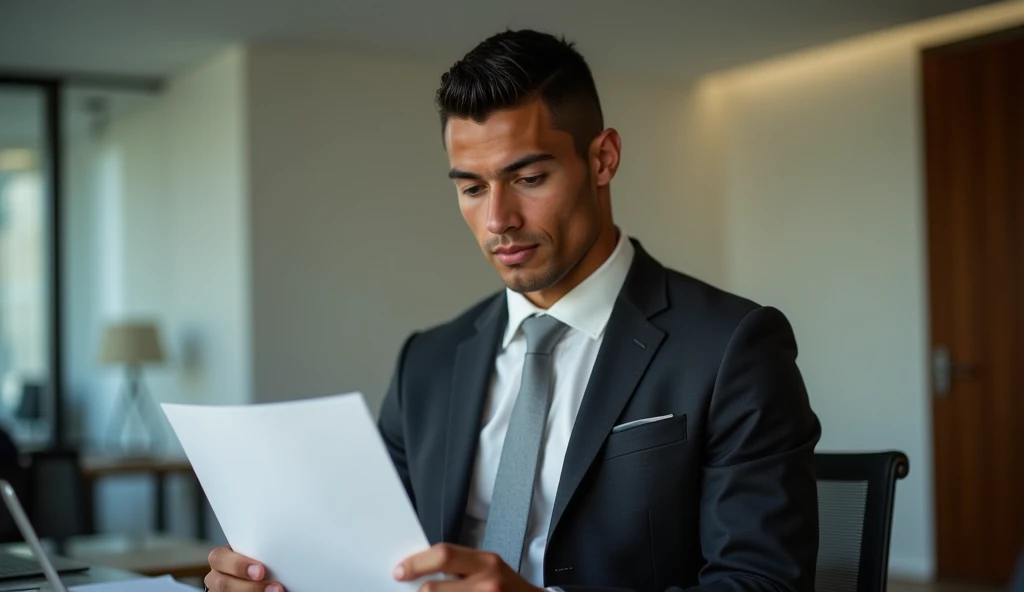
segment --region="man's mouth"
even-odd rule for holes
[[[492,251],[499,262],[507,266],[522,264],[529,260],[536,252],[538,245],[512,245],[497,248]]]

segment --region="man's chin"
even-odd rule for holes
[[[551,279],[552,274],[539,273],[535,271],[531,272],[520,269],[508,269],[507,267],[501,275],[503,281],[508,289],[521,294],[525,294],[544,290],[549,288],[558,281]]]

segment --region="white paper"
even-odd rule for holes
[[[160,577],[158,578],[129,580],[124,581],[84,585],[71,587],[69,592],[197,592],[195,588],[179,583],[169,576]]]
[[[163,408],[189,458],[232,549],[265,564],[272,580],[281,582],[289,592],[321,592],[325,590],[362,590],[385,591],[416,590],[419,584],[394,582],[391,573],[401,559],[427,548],[428,542],[364,401],[359,393],[299,401],[235,407],[191,406],[164,404]]]

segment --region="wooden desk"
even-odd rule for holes
[[[162,535],[149,534],[145,535],[100,535],[70,538],[64,545],[64,556],[92,565],[100,565],[148,576],[170,575],[176,579],[195,577],[204,577],[209,572],[208,557],[214,547],[213,543],[178,539]]]
[[[166,484],[168,476],[183,475],[188,477],[194,488],[196,504],[194,524],[196,538],[203,539],[207,538],[206,525],[206,498],[189,462],[183,458],[170,458],[154,456],[122,456],[94,453],[83,453],[80,462],[80,466],[85,483],[86,507],[91,510],[87,513],[87,532],[96,533],[93,517],[95,510],[95,491],[97,482],[103,479],[118,476],[140,474],[149,474],[155,478],[154,496],[155,530],[159,533],[166,532]]]

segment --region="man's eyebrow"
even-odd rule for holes
[[[534,164],[555,159],[554,154],[542,153],[538,153],[525,156],[505,166],[498,171],[499,176],[503,176]],[[476,173],[461,170],[453,168],[449,172],[449,179],[482,180],[482,176]]]
[[[453,168],[448,172],[449,179],[482,180],[482,177],[478,174]]]
[[[533,164],[556,159],[554,155],[544,153],[546,154],[534,154],[525,156],[504,167],[499,171],[499,175],[505,175],[509,173],[514,172]]]

